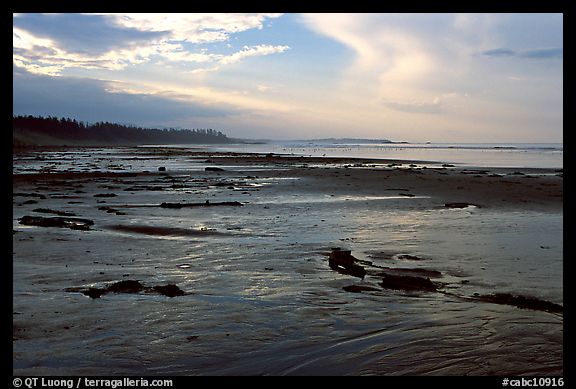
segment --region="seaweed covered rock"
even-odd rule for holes
[[[161,285],[155,286],[152,289],[165,296],[170,297],[181,296],[185,294],[183,290],[182,290],[177,286],[173,284],[169,284],[165,285]]]
[[[411,291],[437,291],[437,286],[427,277],[420,277],[400,275],[397,275],[385,274],[380,284],[383,288],[388,289],[402,290]]]
[[[69,228],[75,230],[89,230],[90,226],[94,224],[92,220],[80,218],[66,217],[52,217],[30,216],[24,216],[19,219],[19,223],[25,225],[37,226],[46,227],[50,227]]]
[[[489,295],[480,295],[475,297],[482,301],[519,307],[519,308],[543,311],[554,313],[563,313],[563,306],[558,304],[532,297],[518,295],[514,295],[507,293],[497,293]]]
[[[103,295],[109,292],[108,291],[107,289],[97,288],[89,288],[81,293],[83,293],[85,295],[90,297],[94,299],[96,298],[100,298]]]
[[[120,281],[113,284],[107,287],[108,292],[121,293],[137,293],[143,290],[144,286],[138,281],[134,280],[123,280],[125,281]]]
[[[329,256],[329,264],[330,268],[339,272],[343,274],[346,274],[361,278],[362,278],[366,275],[366,271],[364,267],[355,263],[359,260],[351,255],[351,250],[342,250],[339,248],[334,248]]]
[[[74,287],[72,288],[67,288],[66,291],[71,292],[79,292],[94,299],[99,298],[104,295],[110,293],[126,293],[130,294],[145,293],[158,293],[168,297],[173,297],[185,295],[186,293],[175,284],[159,285],[151,287],[147,287],[137,280],[125,280],[113,283],[105,288],[99,288],[91,287],[86,289]]]

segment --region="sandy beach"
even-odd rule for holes
[[[58,374],[291,375],[563,375],[562,253],[563,171],[555,169],[459,167],[440,162],[281,156],[277,154],[243,154],[163,148],[80,148],[22,152],[14,155],[13,194],[13,323],[14,375]],[[430,287],[386,286],[396,276],[401,281],[428,280]],[[139,281],[136,291],[113,289],[122,281]],[[351,252],[343,262],[333,266],[335,248]],[[182,293],[170,297],[162,292],[165,285],[175,285]],[[361,277],[349,269],[347,262],[363,268]]]

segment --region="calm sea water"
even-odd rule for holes
[[[236,144],[215,148],[220,151],[253,152],[266,152],[311,156],[346,157],[438,161],[468,166],[503,167],[547,168],[563,168],[563,143],[557,143],[451,143],[409,143],[403,144],[347,142],[343,143],[328,141],[276,141],[263,144]]]

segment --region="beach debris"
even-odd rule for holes
[[[166,171],[166,167],[162,166],[160,167],[158,167],[158,171]]]
[[[514,295],[507,293],[496,293],[489,295],[475,295],[474,298],[481,301],[498,304],[515,306],[519,308],[550,312],[551,313],[563,313],[563,306],[558,304],[543,300],[534,297],[518,295]]]
[[[168,203],[164,202],[159,205],[159,207],[164,208],[172,208],[177,209],[189,207],[193,207],[214,206],[243,206],[243,204],[237,201],[223,202],[211,202],[207,200],[203,203]]]
[[[92,220],[80,218],[64,217],[52,217],[30,216],[24,216],[19,219],[19,223],[25,225],[37,226],[46,227],[52,227],[69,228],[75,230],[89,230],[90,226],[94,224]]]
[[[420,277],[401,275],[383,274],[382,282],[380,284],[383,288],[388,289],[402,290],[411,291],[417,290],[426,291],[436,291],[437,287],[428,277]]]
[[[76,216],[76,214],[69,212],[54,210],[49,209],[45,208],[37,208],[32,211],[34,212],[42,213],[55,214],[61,216]]]
[[[116,282],[104,288],[89,287],[85,289],[75,287],[64,289],[68,292],[79,292],[93,299],[99,298],[104,295],[110,293],[120,293],[135,294],[143,292],[144,293],[151,293],[160,294],[169,297],[173,297],[185,295],[187,293],[174,284],[158,285],[150,287],[144,286],[140,281],[134,280],[124,280],[122,281]]]
[[[346,274],[361,278],[362,278],[366,275],[366,271],[364,267],[355,263],[359,260],[351,255],[351,250],[343,250],[339,248],[333,248],[329,256],[329,264],[330,268],[339,272],[343,274]]]

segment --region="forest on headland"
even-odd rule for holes
[[[146,128],[137,126],[106,122],[87,123],[70,118],[45,117],[29,115],[25,116],[13,116],[12,124],[13,130],[13,147],[44,146],[86,146],[123,145],[127,146],[149,144],[220,144],[231,143],[234,141],[221,132],[210,129],[180,129],[170,128],[166,129]]]

